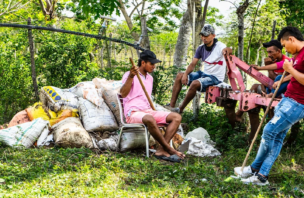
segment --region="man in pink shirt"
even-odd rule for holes
[[[123,98],[124,110],[124,114],[126,118],[127,123],[142,123],[146,125],[151,135],[158,141],[161,146],[156,150],[155,156],[156,158],[175,162],[178,162],[186,156],[182,153],[177,151],[171,147],[169,143],[170,141],[176,133],[181,122],[181,116],[177,113],[154,111],[151,107],[147,98],[136,75],[138,72],[140,76],[149,96],[151,97],[153,86],[153,77],[149,73],[153,72],[155,68],[155,64],[161,62],[152,51],[146,50],[140,54],[140,58],[138,61],[138,68],[133,66],[130,71],[126,72],[123,76],[122,80],[123,84],[124,84],[120,90],[120,92]],[[163,136],[157,124],[168,124],[165,136]]]

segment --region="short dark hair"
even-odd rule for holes
[[[284,27],[280,32],[278,36],[278,40],[280,41],[281,39],[288,40],[289,36],[293,36],[294,37],[298,40],[300,41],[304,41],[304,40],[303,36],[301,32],[298,28],[289,26],[288,27]]]
[[[136,66],[140,67],[143,60],[146,64],[148,61],[149,60],[139,59],[138,59],[138,65]]]

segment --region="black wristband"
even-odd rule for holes
[[[134,78],[134,76],[132,77],[129,75],[130,78]]]

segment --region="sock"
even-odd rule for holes
[[[257,174],[258,179],[263,183],[264,183],[268,180],[268,176],[265,177],[259,174]]]
[[[255,170],[251,167],[253,166],[250,166],[252,173],[256,173],[259,172]]]

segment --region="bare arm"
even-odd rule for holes
[[[191,73],[194,69],[199,60],[200,59],[194,58],[193,59],[191,63],[190,63],[186,70],[185,74],[187,75]]]
[[[289,73],[302,85],[304,85],[304,74],[300,72],[293,68],[293,62],[291,59],[290,63],[288,60],[285,60],[283,67],[284,70]]]
[[[266,66],[261,67],[254,65],[252,65],[255,69],[260,70],[276,70],[277,69],[277,65],[278,64],[274,63]]]
[[[124,98],[128,95],[132,87],[134,76],[136,76],[137,72],[138,72],[138,68],[136,66],[132,66],[131,70],[130,71],[129,75],[126,81],[122,87],[121,86],[120,93],[123,98]]]

